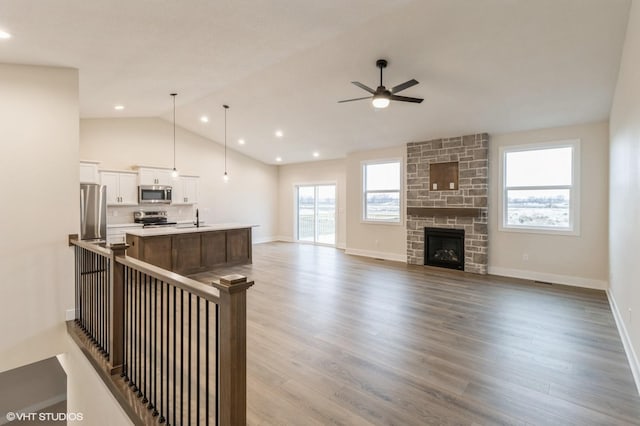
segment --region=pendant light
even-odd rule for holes
[[[229,176],[227,172],[227,111],[229,107],[228,105],[223,105],[224,111],[224,172],[223,179],[225,183],[229,181]]]
[[[176,115],[175,110],[176,112],[175,100],[178,93],[171,93],[170,95],[173,99],[173,169],[171,174],[174,179],[178,178],[179,174],[176,168]]]

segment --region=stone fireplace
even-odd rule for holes
[[[484,133],[453,138],[440,139],[423,142],[412,142],[407,144],[407,260],[409,264],[425,265],[429,254],[426,250],[427,242],[425,228],[452,229],[463,231],[463,262],[456,269],[481,274],[487,274],[488,231],[487,227],[488,219],[487,211],[488,201],[488,134]],[[442,246],[439,256],[441,261],[447,256],[454,256],[447,251],[453,248]],[[445,258],[444,263],[451,263]]]

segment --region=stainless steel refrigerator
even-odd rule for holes
[[[81,221],[80,240],[87,240],[106,241],[106,186],[95,184],[80,184],[80,197]]]

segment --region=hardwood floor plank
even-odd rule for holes
[[[545,284],[509,278],[477,275],[346,255],[334,248],[286,243],[268,243],[254,246],[253,263],[191,276],[204,282],[232,272],[246,275],[257,282],[248,292],[247,329],[248,424],[255,425],[331,424],[366,425],[438,425],[545,424],[561,425],[621,424],[640,425],[640,401],[605,293],[601,291]]]

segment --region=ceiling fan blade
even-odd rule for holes
[[[420,83],[417,80],[413,79],[410,80],[396,86],[391,89],[391,93],[394,94]]]
[[[371,99],[373,97],[369,96],[368,97],[364,97],[351,99],[338,101],[338,103],[342,103],[361,100],[367,99]]]
[[[359,82],[355,81],[354,81],[351,83],[374,95],[376,91],[363,84]]]
[[[420,103],[424,100],[420,98],[417,98],[409,97],[393,95],[389,98],[394,101],[399,101],[416,103]]]

